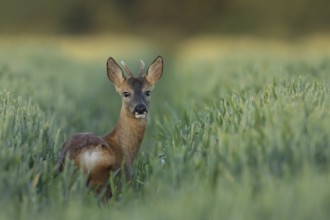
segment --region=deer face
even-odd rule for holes
[[[124,83],[124,84],[119,92],[121,94],[124,107],[125,107],[127,112],[131,113],[135,118],[144,118],[147,116],[152,86],[149,86],[145,81],[143,77],[138,77],[136,78],[128,78]]]
[[[155,83],[161,78],[163,70],[163,62],[162,57],[158,56],[154,61],[149,67],[147,72],[145,75],[141,75],[144,65],[143,61],[141,61],[141,66],[138,77],[134,77],[131,72],[126,65],[122,63],[129,76],[128,78],[125,77],[122,70],[113,58],[109,58],[107,62],[107,73],[108,77],[114,84],[117,92],[121,95],[122,99],[123,107],[128,114],[132,117],[139,119],[146,118],[148,111],[149,104],[150,100],[151,92],[154,87]]]

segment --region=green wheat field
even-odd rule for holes
[[[275,42],[248,38],[236,39],[219,39],[215,37],[202,37],[183,42],[168,50],[160,48],[143,39],[121,38],[81,39],[68,38],[54,39],[0,39],[0,219],[142,219],[223,219],[227,220],[302,219],[329,219],[330,215],[330,44],[327,39],[304,39],[297,42]],[[62,174],[55,173],[55,166],[59,150],[66,138],[77,132],[88,131],[101,136],[111,130],[117,121],[121,104],[120,98],[106,76],[105,61],[111,55],[118,61],[123,60],[136,71],[141,57],[149,65],[157,55],[163,55],[165,63],[164,73],[152,95],[147,131],[140,151],[134,163],[134,175],[132,183],[123,185],[121,189],[114,187],[114,196],[106,205],[86,188],[86,176],[68,162]]]

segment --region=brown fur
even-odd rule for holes
[[[107,62],[107,73],[109,78],[115,85],[116,89],[119,94],[123,94],[122,105],[120,117],[115,128],[108,134],[104,136],[97,136],[91,133],[78,133],[69,138],[64,144],[59,156],[58,163],[58,167],[61,172],[67,156],[73,161],[76,166],[82,167],[84,171],[88,173],[88,185],[98,192],[107,185],[108,180],[110,176],[111,171],[117,171],[125,162],[126,176],[127,180],[130,180],[132,176],[132,163],[140,148],[143,139],[147,121],[147,117],[137,117],[135,111],[137,105],[142,104],[146,107],[146,115],[148,111],[149,99],[147,92],[151,91],[154,85],[161,78],[163,67],[163,61],[161,57],[157,57],[154,62],[150,65],[149,69],[144,77],[135,77],[126,78],[118,64],[110,57]],[[111,190],[108,186],[104,196],[111,197]],[[130,93],[129,97],[124,96],[125,91]],[[127,67],[124,68],[129,70]]]

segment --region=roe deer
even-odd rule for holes
[[[149,105],[151,92],[156,82],[161,78],[163,71],[163,60],[161,56],[158,56],[149,67],[146,73],[142,75],[144,67],[143,61],[141,59],[141,66],[137,77],[134,77],[132,73],[123,61],[122,64],[129,77],[125,77],[123,71],[113,58],[110,57],[107,61],[107,76],[114,85],[116,90],[122,97],[122,105],[119,119],[114,129],[108,134],[104,136],[97,136],[91,133],[81,133],[75,134],[65,142],[59,155],[58,164],[59,171],[62,171],[66,156],[77,166],[82,168],[88,174],[88,186],[93,188],[98,192],[107,185],[105,196],[109,198],[112,194],[110,188],[107,184],[111,171],[115,171],[121,168],[122,164],[125,166],[126,178],[129,182],[132,176],[132,163],[140,148],[143,139],[147,121],[148,107]]]

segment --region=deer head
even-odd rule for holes
[[[146,73],[143,75],[144,63],[141,59],[141,66],[139,71],[137,77],[134,77],[131,71],[123,61],[122,64],[128,75],[128,77],[125,76],[122,70],[115,60],[111,56],[107,61],[107,74],[109,79],[115,86],[117,92],[121,95],[123,104],[122,109],[131,117],[138,119],[143,119],[147,116],[151,93],[153,88],[157,81],[161,78],[163,71],[163,60],[161,56],[158,56],[149,67]]]

